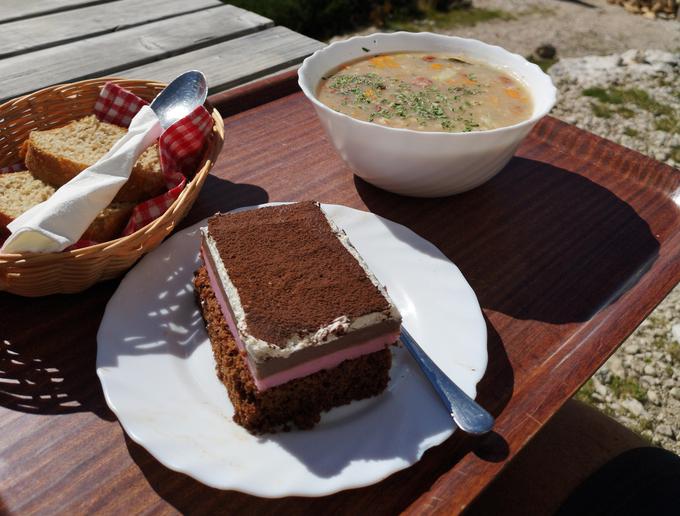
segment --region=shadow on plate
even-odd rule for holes
[[[418,199],[389,194],[355,177],[357,191],[370,211],[406,226],[433,243],[459,267],[477,295],[482,307],[504,313],[518,319],[529,319],[559,324],[587,320],[614,301],[634,285],[658,257],[659,245],[648,225],[631,207],[608,190],[581,176],[542,162],[517,157],[493,180],[474,190],[452,197],[436,199]]]
[[[355,514],[395,514],[405,509],[434,484],[438,478],[469,453],[473,453],[483,461],[496,462],[504,460],[509,452],[508,445],[503,436],[495,433],[480,437],[472,437],[456,431],[450,438],[440,445],[428,450],[416,464],[389,477],[375,485],[350,490],[319,498],[289,497],[278,499],[266,499],[232,491],[222,491],[208,487],[185,475],[169,470],[153,458],[149,453],[126,436],[126,444],[131,457],[140,468],[150,485],[159,496],[183,513],[212,513],[221,511],[227,506],[232,513],[269,514],[273,512],[306,514],[327,511],[345,514],[349,509]],[[498,334],[487,319],[489,359],[487,373],[478,386],[478,399],[495,417],[500,414],[511,397],[513,388],[513,373],[503,344]],[[266,464],[262,464],[263,472],[262,481],[275,482],[276,478],[269,478],[266,474]],[[376,427],[376,431],[395,432],[396,428]],[[305,460],[305,452],[300,450],[301,460]],[[313,459],[310,464],[314,467]]]
[[[195,301],[192,280],[194,271],[200,263],[197,249],[193,256],[193,264],[182,259],[175,263],[167,275],[163,279],[151,278],[158,291],[142,293],[145,297],[143,313],[135,312],[125,312],[127,306],[135,306],[134,302],[130,303],[129,297],[113,304],[112,309],[117,312],[114,323],[107,327],[114,329],[108,337],[106,332],[103,338],[111,338],[108,345],[100,348],[97,367],[116,367],[120,357],[156,354],[177,356],[182,358],[189,357],[207,338],[204,323]],[[158,255],[160,260],[172,260],[173,252],[166,255]],[[127,290],[127,297],[135,294],[133,288]],[[120,330],[124,323],[124,330]]]
[[[361,440],[355,442],[347,454],[327,453],[312,445],[307,432],[297,432],[270,434],[262,437],[262,441],[273,441],[293,455],[317,476],[324,478],[333,477],[355,461],[371,462],[377,460],[400,458],[408,462],[416,462],[418,454],[418,447],[404,444],[395,445],[395,436],[404,431],[399,426],[403,414],[404,406],[394,402],[393,396],[401,392],[395,384],[401,380],[397,375],[417,375],[420,380],[413,389],[421,389],[403,402],[412,406],[425,401],[434,406],[440,406],[441,402],[416,364],[412,360],[405,349],[400,348],[401,360],[396,360],[391,373],[391,382],[387,392],[379,397],[336,409],[324,416],[321,423],[312,432],[324,432],[329,435],[322,442],[338,442],[337,448],[342,448],[347,436],[355,437],[348,427],[358,417],[370,417],[377,403],[391,404],[401,414],[391,414],[384,404],[381,419],[370,423],[375,430],[390,432],[390,436],[381,441],[369,440],[371,446],[364,446]],[[497,418],[512,396],[514,375],[500,337],[486,317],[487,333],[487,346],[489,359],[485,375],[478,385],[478,401]],[[413,434],[405,437],[414,443],[419,443],[452,427],[452,421],[442,405],[440,413],[420,422],[417,428],[408,430]],[[480,457],[495,462],[503,460],[508,454],[507,445],[502,437],[497,434],[493,442],[486,436],[484,449],[480,449]]]
[[[55,295],[37,298],[26,298],[4,293],[0,294],[0,304],[4,307],[0,314],[0,405],[9,409],[28,413],[54,415],[90,411],[104,420],[115,420],[105,403],[95,369],[97,346],[95,337],[106,303],[118,284],[114,280],[96,285],[79,295]]]
[[[194,292],[192,283],[193,273],[200,265],[198,232],[194,237],[195,249],[182,248],[177,251],[157,250],[154,259],[171,264],[157,269],[165,271],[162,278],[153,277],[156,270],[150,270],[149,277],[155,291],[153,296],[147,296],[148,292],[139,293],[146,298],[145,314],[133,313],[123,315],[126,321],[125,331],[127,335],[114,346],[109,346],[99,360],[99,365],[109,367],[117,365],[119,356],[158,354],[170,354],[180,357],[189,357],[206,338],[203,321],[194,299]],[[234,183],[209,175],[201,193],[201,202],[196,205],[180,225],[179,234],[185,228],[219,211],[228,211],[239,207],[268,202],[268,193],[256,185]],[[115,308],[125,311],[125,303],[120,303]],[[128,295],[135,295],[134,288],[127,288]]]

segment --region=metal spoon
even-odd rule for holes
[[[192,70],[183,73],[177,77],[164,89],[155,97],[150,106],[157,116],[163,129],[166,129],[205,102],[208,90],[207,81],[203,73],[196,70]]]
[[[468,433],[476,435],[487,433],[493,428],[494,418],[461,389],[431,360],[405,328],[402,325],[400,339],[411,354],[434,388],[459,428]]]

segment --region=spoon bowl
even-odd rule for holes
[[[157,116],[163,129],[166,129],[205,102],[208,90],[207,81],[203,73],[196,70],[192,70],[183,73],[177,77],[164,89],[155,97],[150,106]]]

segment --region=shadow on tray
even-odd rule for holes
[[[0,405],[12,410],[38,414],[62,414],[89,411],[106,420],[114,420],[103,398],[95,369],[97,347],[96,334],[107,301],[115,289],[117,282],[109,281],[96,285],[79,295],[55,295],[37,298],[25,298],[4,293],[0,294],[4,309],[0,316]],[[26,314],[34,314],[30,321],[26,319]]]
[[[266,203],[270,200],[266,190],[256,185],[235,183],[217,177],[213,175],[208,175],[199,197],[200,202],[196,203],[188,215],[178,227],[183,228],[191,225],[218,212],[225,212],[241,207]]]
[[[581,176],[542,162],[515,157],[500,174],[483,186],[460,195],[437,199],[415,199],[387,193],[355,177],[357,191],[370,211],[407,226],[439,247],[460,269],[475,291],[483,308],[495,310],[519,319],[529,319],[558,324],[588,320],[632,287],[658,257],[659,245],[648,225],[631,207],[608,190]]]
[[[96,336],[107,302],[118,286],[118,280],[113,280],[97,284],[82,293],[73,295],[55,295],[36,298],[25,298],[0,292],[0,302],[5,309],[0,314],[0,405],[12,410],[40,414],[60,414],[89,411],[106,420],[116,420],[105,403],[96,373],[97,342]],[[223,211],[237,207],[267,202],[268,194],[260,187],[244,184],[236,184],[208,175],[200,201],[181,225],[189,225],[219,210]],[[131,337],[128,347],[120,352],[147,353],[154,352],[136,345],[135,337]],[[184,335],[180,352],[186,354],[195,341]],[[198,311],[194,309],[194,325],[202,324]],[[160,314],[156,322],[163,323]]]

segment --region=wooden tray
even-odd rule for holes
[[[677,203],[680,172],[549,117],[536,127],[507,168],[487,185],[466,194],[439,200],[416,200],[385,193],[353,177],[327,141],[308,101],[297,91],[294,74],[283,75],[210,98],[225,118],[226,145],[185,224],[191,224],[217,211],[261,202],[310,199],[367,209],[406,225],[438,246],[458,265],[475,290],[486,315],[489,333],[489,366],[478,397],[498,418],[495,434],[481,439],[467,438],[458,432],[442,445],[427,452],[420,462],[374,486],[317,499],[264,500],[234,492],[219,492],[165,468],[125,435],[106,405],[95,373],[96,333],[106,302],[117,286],[117,280],[97,285],[82,294],[26,300],[9,294],[0,294],[0,465],[0,512],[62,511],[69,513],[149,511],[195,513],[301,514],[306,513],[455,513],[466,507],[680,280],[680,210]]]

